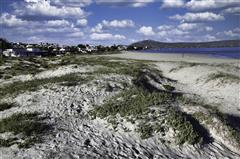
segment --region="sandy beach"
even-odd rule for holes
[[[206,63],[240,63],[240,59],[221,58],[211,57],[210,57],[206,55],[200,55],[186,54],[185,53],[183,57],[183,54],[165,53],[146,53],[140,52],[134,51],[136,52],[130,51],[125,51],[120,54],[115,54],[110,56],[115,57],[116,57],[132,59],[144,60],[161,61],[183,61],[187,62]]]
[[[188,57],[182,58],[178,55],[133,53],[134,52],[125,52],[121,54],[103,55],[67,55],[59,57],[26,59],[6,59],[1,66],[2,78],[0,84],[0,122],[1,126],[0,143],[0,155],[2,159],[15,158],[19,159],[30,158],[36,158],[40,159],[51,158],[139,158],[147,159],[152,158],[184,158],[199,159],[240,158],[239,129],[240,114],[239,99],[240,81],[238,60],[218,59],[203,57]],[[25,66],[33,68],[27,72]]]
[[[240,59],[217,58],[200,55],[185,54],[182,58],[182,54],[152,53],[132,52],[126,51],[121,54],[114,54],[109,56],[114,57],[130,59],[145,60],[155,61],[152,63],[156,64],[157,68],[161,70],[165,76],[178,81],[183,85],[181,89],[184,89],[185,92],[192,93],[200,95],[208,102],[215,105],[223,111],[228,113],[233,114],[240,116],[240,84],[238,80],[231,80],[231,75],[236,76],[236,78],[240,78]],[[206,82],[207,78],[212,75],[221,75],[213,80],[211,80]],[[224,82],[222,78],[225,78]]]

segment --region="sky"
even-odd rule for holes
[[[240,39],[240,0],[0,0],[0,36],[10,41],[17,42],[38,43],[42,42],[57,43],[63,45],[92,44],[95,45],[129,44],[137,41],[149,39],[165,42],[190,42],[209,41],[233,39]]]

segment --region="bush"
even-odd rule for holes
[[[25,148],[29,147],[35,143],[41,142],[42,140],[42,136],[48,132],[52,129],[51,125],[47,124],[48,123],[43,122],[44,118],[40,117],[38,113],[28,113],[24,114],[20,113],[18,114],[14,114],[11,116],[0,120],[0,133],[11,132],[15,135],[16,135],[22,134],[22,138],[21,139],[25,142],[21,142],[17,141],[20,139],[16,138],[10,138],[5,140],[3,139],[0,140],[0,146],[8,147],[14,144],[18,144],[19,147]]]

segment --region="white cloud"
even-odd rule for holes
[[[184,15],[180,15],[178,14],[170,17],[170,19],[179,20],[183,22],[188,22],[203,21],[217,21],[224,20],[224,16],[210,12],[200,12],[198,13],[185,13]]]
[[[115,28],[123,28],[134,27],[135,25],[135,24],[132,20],[126,19],[122,20],[114,20],[110,21],[104,20],[100,23],[99,23],[94,27],[91,29],[91,32],[102,33],[104,29]]]
[[[207,34],[207,36],[206,34],[203,38],[204,41],[214,41],[218,39],[215,37],[215,36]]]
[[[179,25],[178,24],[178,28],[182,30],[191,30],[199,28],[201,25],[202,24],[196,23],[183,23]]]
[[[161,31],[173,29],[174,26],[170,25],[161,25],[157,28]]]
[[[88,23],[87,19],[79,19],[78,21],[77,19],[76,25],[81,26],[87,26],[87,22]]]
[[[98,33],[102,33],[103,31],[103,25],[100,23],[98,23],[95,27],[91,29],[91,32]]]
[[[223,32],[224,34],[225,35],[229,37],[240,37],[240,28],[235,28],[232,30],[225,31]]]
[[[240,7],[231,7],[233,8],[228,8],[222,11],[225,13],[230,14],[236,14],[240,15]]]
[[[185,5],[184,0],[163,0],[162,6],[160,7],[165,8],[175,8],[184,7],[184,3]]]
[[[73,37],[75,38],[79,37],[83,37],[84,35],[84,33],[79,31],[80,32],[76,32],[72,33],[66,35],[69,37]]]
[[[135,7],[141,7],[145,6],[149,3],[151,3],[155,1],[153,0],[134,0],[132,5],[130,6]]]
[[[17,18],[16,15],[12,15],[8,13],[2,13],[1,17],[0,18],[0,24],[7,25],[5,26],[13,27],[27,25],[28,23],[27,21]]]
[[[114,20],[110,21],[104,20],[102,21],[102,25],[106,27],[120,28],[133,27],[135,26],[135,23],[131,20],[126,19],[124,20]]]
[[[51,5],[50,1],[40,0],[28,0],[26,1],[27,3],[23,6],[17,6],[15,13],[19,14],[20,15],[38,15],[45,16],[62,17],[84,17],[86,13],[79,7],[58,6]]]
[[[97,4],[104,4],[114,6],[122,6],[137,7],[143,7],[150,3],[154,2],[156,0],[113,0],[115,1],[111,0],[95,0]]]
[[[89,5],[94,1],[90,0],[51,0],[52,3],[56,5],[68,6],[73,7],[84,7]]]
[[[150,26],[143,26],[138,30],[137,31],[137,32],[144,35],[145,36],[151,36],[155,35],[155,34],[152,27]]]
[[[47,22],[47,26],[52,27],[61,27],[70,26],[70,25],[69,21],[65,20],[50,20],[48,21]]]
[[[212,31],[214,29],[212,27],[208,26],[206,26],[205,29],[207,31]]]
[[[180,36],[185,35],[190,33],[186,31],[183,31],[179,29],[173,28],[175,29],[169,30],[165,30],[158,32],[158,35],[162,37],[165,36],[171,37],[172,36]]]
[[[218,8],[226,7],[235,5],[239,5],[239,1],[237,0],[192,0],[186,3],[186,7],[190,8],[192,10],[204,10]]]
[[[92,33],[90,36],[91,39],[94,40],[122,40],[126,38],[125,36],[117,34],[115,35],[113,35],[109,33]]]

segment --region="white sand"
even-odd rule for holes
[[[145,60],[160,61],[183,61],[188,62],[207,63],[239,63],[240,61],[240,60],[234,59],[228,59],[220,58],[208,57],[203,55],[199,55],[185,54],[183,58],[181,54],[156,53],[147,53],[135,52],[125,51],[121,54],[105,55],[107,56],[124,58],[133,59]]]
[[[109,99],[120,91],[123,83],[131,84],[131,77],[127,76],[114,74],[109,76],[98,76],[98,78],[86,84],[81,84],[77,86],[69,87],[54,85],[49,85],[48,89],[43,88],[35,92],[27,92],[14,97],[12,100],[21,106],[0,112],[0,119],[11,115],[17,112],[41,112],[50,116],[49,123],[54,123],[57,133],[52,136],[47,136],[44,143],[37,144],[28,149],[18,149],[16,145],[6,148],[0,147],[0,158],[6,159],[11,158],[21,159],[26,158],[34,158],[38,159],[47,158],[128,158],[180,158],[206,159],[231,158],[240,158],[239,152],[226,145],[225,138],[221,138],[215,130],[210,129],[212,134],[217,140],[210,144],[204,147],[186,145],[181,147],[175,146],[167,146],[160,142],[157,135],[143,141],[135,131],[128,132],[118,131],[116,132],[110,129],[110,125],[106,120],[100,119],[90,120],[84,117],[88,110],[93,108],[94,105],[102,104],[105,99]],[[174,62],[156,62],[156,67],[163,71],[164,75],[172,78],[178,80],[177,89],[186,92],[197,94],[205,99],[210,103],[219,102],[217,103],[229,103],[229,110],[222,104],[220,108],[224,111],[233,113],[237,111],[239,83],[229,83],[219,86],[217,81],[210,82],[205,84],[204,81],[208,74],[218,71],[226,71],[232,73],[236,73],[236,61],[232,60],[226,60],[220,61],[213,59],[199,58],[210,63],[213,60],[220,64],[224,61],[230,65],[225,68],[216,66],[202,65],[198,65],[191,67],[186,67],[173,71],[169,70],[187,64],[179,62],[178,58],[165,55],[160,55],[155,54],[149,57],[149,54],[125,53],[127,54],[110,55],[116,57],[161,61],[163,56],[165,57],[165,61],[176,61]],[[87,69],[84,67],[75,69],[71,66],[61,67],[55,71],[43,72],[35,76],[43,79],[46,74],[49,77],[63,75],[72,72],[77,73],[87,72],[95,69]],[[106,91],[106,84],[117,85],[116,90],[112,92]],[[130,123],[123,122],[122,126],[134,129]],[[198,59],[198,63],[202,63],[202,61]],[[190,57],[189,61],[194,60]],[[197,61],[197,57],[193,58]]]
[[[181,54],[150,53],[124,52],[121,54],[115,54],[109,56],[122,58],[144,60],[148,60],[155,61],[154,64],[156,64],[158,69],[162,70],[165,76],[178,81],[181,85],[179,89],[183,92],[199,95],[204,99],[206,103],[211,105],[216,106],[221,110],[226,113],[232,114],[240,116],[240,83],[230,81],[222,82],[221,79],[214,80],[207,82],[206,81],[209,75],[219,72],[222,72],[235,75],[240,77],[240,61],[237,59],[232,59],[212,58],[204,56],[186,55],[182,58]],[[175,68],[177,70],[171,70]],[[191,64],[196,64],[192,66]]]

